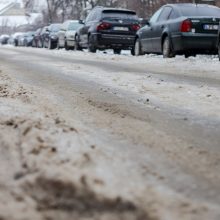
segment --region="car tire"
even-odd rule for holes
[[[143,51],[142,50],[141,43],[139,38],[137,38],[135,42],[132,55],[137,56],[144,55]]]
[[[50,39],[48,42],[48,49],[50,49],[51,51],[52,47],[52,43]]]
[[[113,49],[114,54],[121,54],[121,49]]]
[[[82,50],[82,48],[79,43],[79,38],[76,34],[75,39],[75,45],[74,49],[80,51]]]
[[[168,36],[166,37],[165,38],[162,45],[162,49],[163,57],[166,58],[170,58],[174,57],[174,55],[171,48],[171,43],[169,38]]]
[[[70,49],[69,46],[68,47],[66,40],[64,46],[65,50],[69,50]]]
[[[88,48],[89,52],[94,53],[96,53],[96,49],[97,50],[93,42],[91,34],[88,38]]]

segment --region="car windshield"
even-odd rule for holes
[[[71,22],[69,25],[68,30],[74,30],[72,31],[76,30],[82,26],[83,25],[77,22]]]
[[[204,5],[205,6],[200,6],[196,5],[198,6],[185,6],[180,8],[180,10],[183,16],[209,16],[220,17],[220,9],[216,7]]]
[[[102,17],[105,18],[114,18],[129,19],[135,19],[137,20],[138,18],[136,14],[134,13],[136,12],[122,11],[118,11],[120,10],[115,11],[111,10],[106,10],[102,12],[104,13],[103,14]]]
[[[56,24],[58,25],[52,25],[50,29],[52,33],[53,32],[58,32],[60,29],[60,24]]]
[[[35,32],[29,32],[28,31],[27,36],[32,36]]]

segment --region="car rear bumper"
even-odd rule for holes
[[[128,35],[110,34],[93,34],[93,38],[95,46],[98,48],[110,48],[115,49],[113,48],[129,49],[133,47],[135,39],[135,36],[133,35]]]
[[[179,53],[189,52],[202,53],[211,53],[215,54],[217,51],[216,45],[217,43],[217,35],[215,34],[207,34],[189,33],[183,33],[179,35],[177,35],[172,37],[172,44],[174,51],[174,52]]]

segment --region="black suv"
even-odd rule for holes
[[[122,49],[129,49],[133,52],[133,48],[135,37],[136,32],[140,29],[140,24],[139,19],[134,11],[129,10],[125,9],[107,8],[101,7],[100,6],[94,8],[89,14],[86,19],[84,24],[77,32],[75,37],[76,43],[76,49],[88,48],[90,52],[96,52],[97,49],[113,49],[115,53],[119,54]]]

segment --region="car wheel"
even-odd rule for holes
[[[88,39],[88,48],[89,52],[94,53],[96,53],[96,49],[97,50],[95,46],[94,45],[91,34]]]
[[[66,40],[65,42],[65,46],[64,44],[65,50],[69,50],[70,48],[68,46]]]
[[[141,47],[140,39],[138,37],[135,42],[134,49],[133,48],[134,52],[133,50],[133,55],[138,56],[143,55],[144,54]]]
[[[121,49],[114,49],[113,52],[114,50],[114,54],[120,54],[121,53]]]
[[[220,60],[220,43],[219,41],[218,48],[218,52],[219,62]]]
[[[74,46],[75,50],[80,50],[78,51],[82,50],[82,48],[79,43],[79,38],[77,34],[75,37],[75,48]]]
[[[163,42],[163,45],[162,49],[164,59],[165,58],[170,58],[174,57],[174,55],[171,48],[171,44],[169,39],[168,36],[166,37],[165,38]]]
[[[187,52],[184,54],[185,58],[190,58],[188,57],[193,56],[191,53]]]

